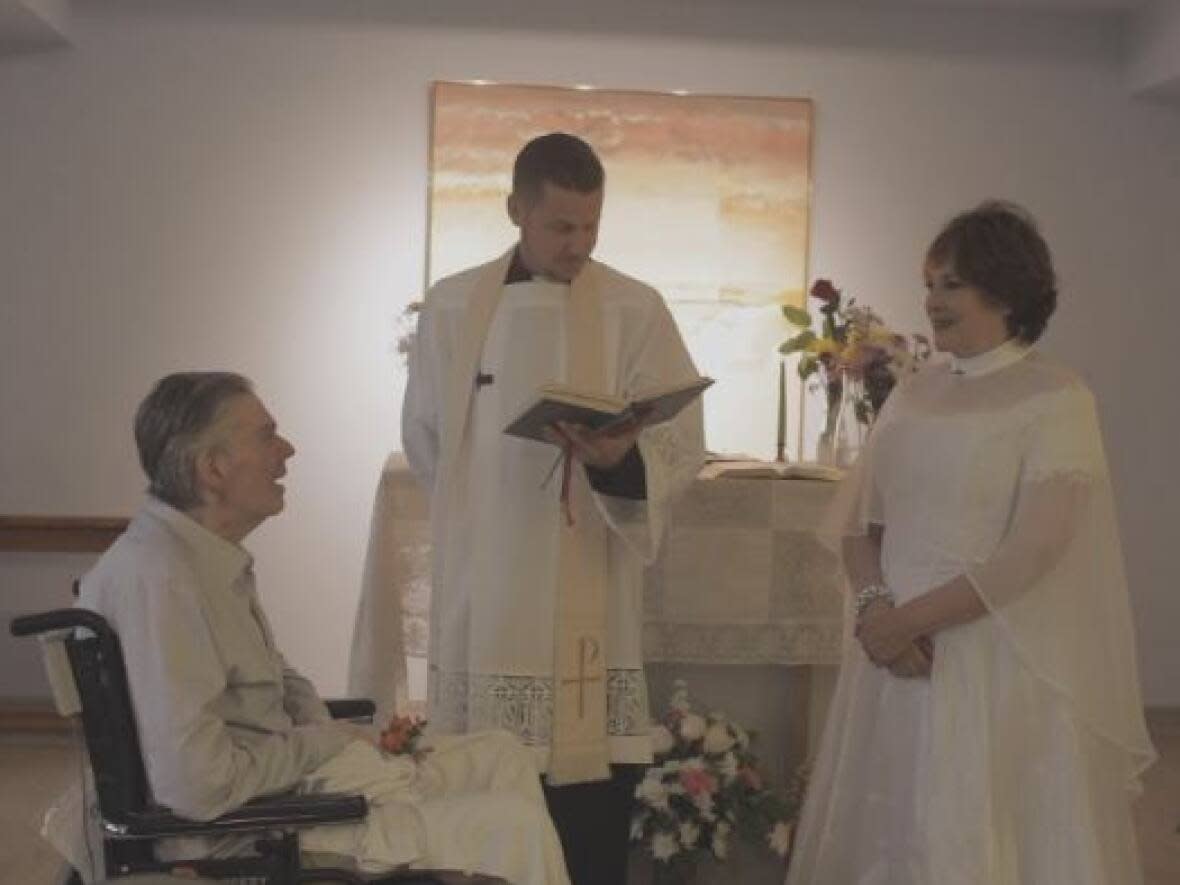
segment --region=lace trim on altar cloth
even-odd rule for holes
[[[515,676],[492,674],[443,673],[434,672],[430,684],[430,713],[432,724],[441,731],[459,733],[495,729],[507,730],[518,736],[525,745],[546,747],[551,741],[553,699],[553,677]],[[610,736],[645,736],[649,729],[648,705],[645,680],[641,669],[609,669],[607,673],[607,728]]]

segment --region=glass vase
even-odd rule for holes
[[[844,374],[838,410],[833,424],[831,442],[831,463],[838,467],[847,468],[855,462],[864,444],[868,428],[861,420],[859,412],[864,408],[865,393],[862,380]]]

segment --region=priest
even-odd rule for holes
[[[628,398],[653,388],[690,381],[698,375],[664,302],[654,289],[592,259],[604,197],[604,169],[589,144],[571,135],[555,132],[529,141],[516,158],[506,210],[519,232],[519,243],[496,259],[439,281],[427,294],[411,359],[403,415],[403,442],[409,464],[431,492],[433,548],[428,691],[432,727],[457,733],[506,728],[532,748],[575,885],[625,882],[630,808],[642,766],[651,760],[648,707],[641,655],[642,567],[654,560],[671,499],[688,485],[704,462],[700,402],[659,426],[631,425],[605,432],[568,424],[552,427],[550,444],[508,436],[502,431],[531,401],[540,385],[554,382]]]

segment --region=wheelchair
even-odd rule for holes
[[[119,639],[103,616],[82,608],[66,608],[13,618],[10,628],[14,636],[41,636],[58,710],[64,716],[79,716],[93,778],[107,879],[148,882],[172,881],[231,880],[260,885],[292,885],[304,882],[338,882],[353,885],[439,885],[439,879],[416,871],[386,874],[374,879],[345,868],[303,866],[296,833],[306,827],[353,823],[362,820],[369,812],[364,796],[338,794],[280,795],[258,798],[233,811],[207,822],[185,819],[151,801]],[[254,837],[254,853],[238,857],[158,860],[154,849],[157,839],[194,836],[215,837],[231,835]],[[375,707],[369,700],[327,700],[327,706],[335,719],[371,719]],[[81,877],[73,870],[65,881],[80,885]]]

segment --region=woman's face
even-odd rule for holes
[[[928,263],[923,271],[926,289],[925,309],[932,326],[935,348],[961,358],[979,355],[995,348],[1011,337],[1006,321],[1008,309],[989,300],[980,289],[962,280],[949,263]]]

